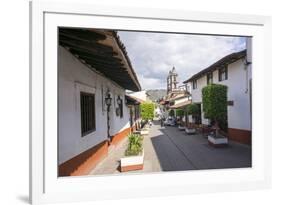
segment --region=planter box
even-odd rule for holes
[[[121,158],[120,162],[121,172],[124,172],[136,170],[141,170],[143,169],[144,157],[144,150],[143,150],[141,155],[135,156],[130,156]]]
[[[132,134],[141,134],[141,131],[137,130],[132,132],[134,133]]]
[[[149,134],[149,130],[147,129],[142,129],[140,132],[141,135],[148,135]]]
[[[179,130],[185,130],[185,127],[184,127],[180,125],[178,126]]]
[[[185,132],[188,134],[195,134],[196,133],[196,129],[194,128],[185,128]]]
[[[209,135],[208,137],[208,141],[211,146],[218,147],[223,147],[227,145],[228,145],[228,138],[224,137],[214,137]]]

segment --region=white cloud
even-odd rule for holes
[[[181,82],[228,54],[245,49],[245,38],[241,37],[227,37],[221,36],[199,35],[177,34],[156,33],[142,32],[130,32],[120,31],[119,34],[121,39],[125,46],[142,87],[144,89],[166,88],[166,78],[169,71],[174,65],[179,76],[179,82]]]
[[[165,79],[161,79],[150,77],[145,77],[142,75],[138,75],[138,79],[143,89],[153,89],[162,88],[166,88],[166,84]]]

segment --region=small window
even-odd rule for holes
[[[95,131],[96,127],[95,114],[95,95],[90,93],[81,92],[80,95],[80,99],[81,117],[81,131],[82,137],[94,131]]]
[[[207,74],[207,84],[212,84],[213,82],[213,73],[211,72]]]
[[[219,76],[219,81],[223,81],[228,79],[227,66],[226,66],[222,68],[221,67],[218,71],[220,72],[218,72]]]
[[[194,89],[198,88],[197,87],[197,80],[193,80],[192,83],[193,90]]]

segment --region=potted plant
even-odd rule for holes
[[[188,121],[188,116],[191,115],[193,116],[191,117],[194,117],[198,115],[199,115],[200,112],[199,107],[197,104],[193,103],[188,105],[187,105],[186,109],[187,115],[187,119]],[[187,125],[187,127],[185,129],[186,133],[189,134],[195,134],[196,132],[196,130],[194,124],[188,122]]]
[[[184,110],[180,109],[176,109],[176,115],[179,119],[178,126],[179,130],[185,130],[185,128],[184,124],[182,120],[184,115]]]
[[[149,129],[145,127],[146,128],[143,128],[140,132],[141,135],[148,135],[149,133]]]
[[[128,146],[125,152],[125,157],[121,158],[120,162],[121,172],[123,172],[135,170],[139,170],[143,169],[144,157],[143,141],[143,137],[141,135],[137,134],[130,134],[128,138]]]
[[[205,118],[208,118],[214,120],[215,132],[211,133],[213,134],[208,135],[208,140],[209,144],[214,146],[216,147],[223,146],[228,144],[228,138],[221,133],[220,126],[221,126],[227,122],[227,86],[219,84],[210,84],[202,89],[202,95],[203,109]]]

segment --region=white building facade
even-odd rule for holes
[[[205,118],[204,117],[202,101],[202,89],[210,83],[226,85],[228,89],[227,94],[228,102],[227,113],[228,135],[229,139],[232,140],[247,144],[251,144],[251,87],[252,75],[250,42],[248,42],[248,49],[243,51],[231,54],[223,58],[211,66],[195,75],[185,82],[186,83],[190,84],[191,88],[192,102],[198,104],[201,108],[201,124],[210,125],[210,120]]]
[[[59,176],[87,175],[107,154],[109,147],[117,144],[129,134],[134,128],[134,124],[136,117],[132,115],[134,107],[126,105],[125,90],[131,87],[118,84],[113,78],[103,75],[103,70],[95,70],[95,66],[94,62],[104,62],[96,55],[90,56],[91,52],[88,55],[96,61],[85,62],[88,59],[74,54],[75,51],[88,51],[86,48],[81,46],[69,48],[62,42],[58,49],[58,100],[58,152]],[[86,33],[88,37],[91,34],[97,35],[94,31],[87,32],[74,30],[67,30],[66,34],[69,38],[70,45],[75,45],[72,40],[74,33],[78,36]],[[113,42],[118,41],[106,32],[97,31],[98,35],[103,35],[105,39],[111,38]],[[111,100],[111,105],[108,112],[106,100],[109,93]],[[122,49],[118,50],[113,44],[112,49],[122,53]],[[109,50],[111,44],[107,42],[107,46]],[[128,61],[125,58],[121,60]],[[119,72],[117,66],[116,71]],[[94,63],[89,65],[90,62]]]

